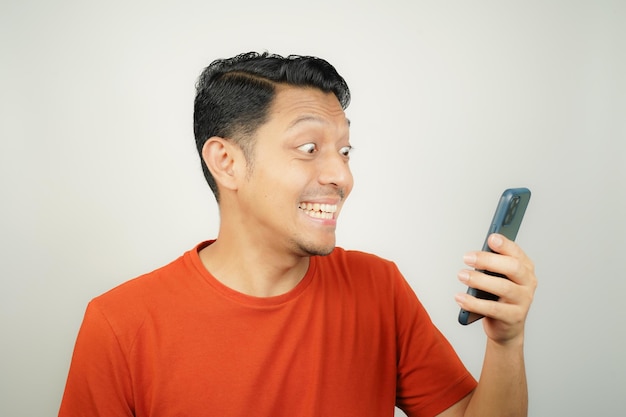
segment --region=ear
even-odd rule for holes
[[[221,189],[237,190],[238,186],[237,176],[245,167],[245,160],[242,152],[238,146],[226,139],[219,137],[211,137],[204,144],[202,150],[202,158]]]

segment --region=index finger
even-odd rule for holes
[[[519,259],[520,261],[525,260],[531,261],[526,254],[517,243],[509,239],[505,236],[497,233],[492,233],[488,238],[488,244],[491,250],[499,254],[513,257]]]
[[[488,237],[488,244],[492,251],[505,256],[513,258],[518,266],[517,270],[522,269],[530,271],[534,271],[534,265],[532,261],[517,243],[500,234],[494,233]]]

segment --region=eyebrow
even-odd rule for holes
[[[297,126],[298,124],[308,122],[312,122],[320,124],[327,124],[326,120],[318,116],[314,115],[302,115],[294,120],[287,126],[287,130],[289,130]],[[347,123],[348,127],[350,127],[351,123],[350,119],[346,118],[345,119]]]

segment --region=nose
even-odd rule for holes
[[[352,187],[353,183],[353,177],[349,165],[348,159],[335,150],[329,150],[325,152],[324,157],[318,159],[319,167],[319,183],[322,185],[331,185],[344,191],[347,196]]]

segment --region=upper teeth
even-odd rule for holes
[[[337,210],[337,205],[333,204],[309,203],[303,202],[299,204],[299,208],[305,211],[309,216],[317,218],[321,218],[332,219],[333,215]]]

